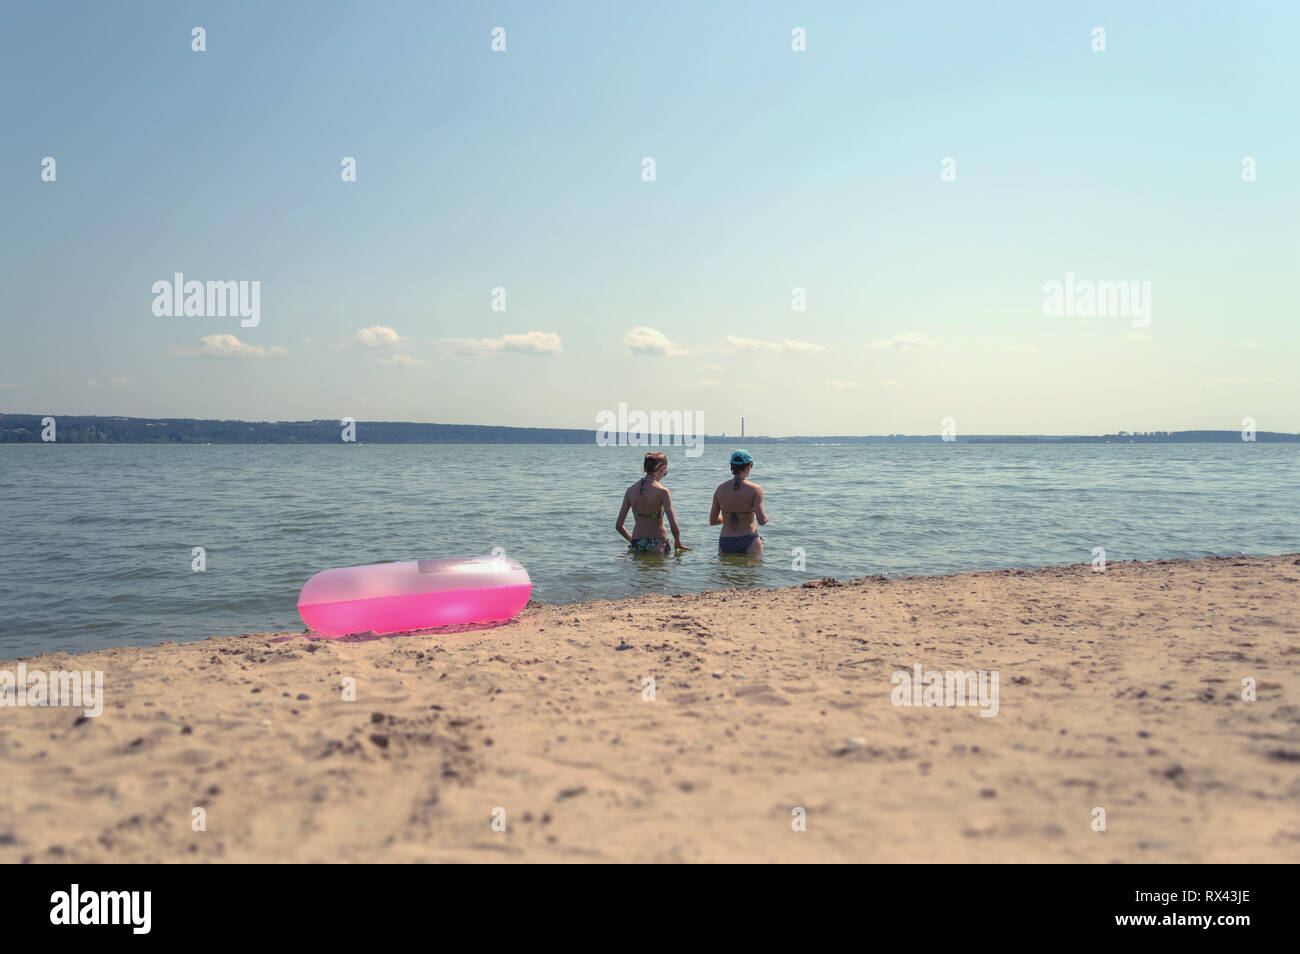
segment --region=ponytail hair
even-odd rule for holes
[[[638,494],[643,493],[646,480],[651,479],[654,473],[659,467],[667,464],[667,457],[665,453],[659,452],[647,452],[644,457],[643,464],[644,475],[641,479]]]

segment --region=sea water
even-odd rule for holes
[[[769,517],[762,559],[719,555],[708,517],[713,489],[728,477],[729,444],[708,441],[698,457],[670,447],[667,481],[690,552],[675,556],[631,555],[613,528],[622,493],[639,475],[643,449],[589,445],[11,445],[0,449],[0,658],[269,630],[302,631],[295,600],[305,580],[325,568],[407,559],[486,555],[499,548],[528,568],[536,599],[551,603],[740,587],[782,587],[819,577],[893,576],[1093,562],[1100,547],[1107,561],[1300,551],[1300,444],[983,444],[877,445],[753,444],[755,481],[764,486]]]

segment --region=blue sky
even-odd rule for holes
[[[1069,4],[653,3],[85,3],[7,6],[0,38],[2,311],[0,411],[271,419],[341,418],[592,427],[599,411],[619,407],[703,412],[707,431],[778,434],[935,433],[952,416],[960,433],[1092,433],[1123,428],[1237,427],[1249,415],[1264,430],[1300,431],[1296,262],[1300,246],[1300,63],[1292,48],[1300,16],[1295,4]],[[261,319],[155,317],[152,285],[179,272],[189,280],[260,281]],[[1150,320],[1045,316],[1043,285],[1075,280],[1151,282]],[[342,157],[356,158],[356,182],[340,180]],[[190,49],[193,27],[206,29],[206,53]],[[1242,182],[1242,158],[1255,159],[1257,181]],[[793,288],[806,289],[807,311],[791,310]],[[506,51],[491,50],[493,27],[506,29]],[[806,52],[791,50],[793,28],[806,30]],[[41,181],[44,157],[56,160],[56,181]],[[506,288],[506,310],[492,310],[493,288]],[[642,158],[654,157],[656,181],[643,181]],[[956,160],[955,181],[940,178],[945,157]],[[1091,49],[1100,25],[1107,50]]]

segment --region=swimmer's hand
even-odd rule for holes
[[[674,547],[675,551],[689,551],[693,549],[682,544],[680,538],[675,538]]]

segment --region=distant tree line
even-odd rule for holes
[[[56,419],[56,441],[72,443],[191,443],[252,444],[341,443],[343,427],[337,419],[288,422],[253,422],[233,420],[161,419],[62,415],[51,415]],[[354,425],[357,443],[594,443],[595,430],[506,427],[359,421]],[[41,442],[42,415],[0,414],[0,443]]]
[[[290,422],[254,422],[234,420],[162,419],[68,415],[51,415],[56,419],[56,441],[68,443],[288,444],[341,442],[343,427],[338,420],[324,419]],[[512,443],[594,444],[597,430],[358,421],[355,426],[357,443],[427,444],[432,443]],[[957,438],[959,443],[1157,443],[1242,442],[1240,430],[1193,430],[1185,431],[1120,432],[1095,436],[1009,435],[974,435]],[[940,443],[940,435],[893,435],[877,436],[852,435],[825,437],[797,436],[782,438],[746,436],[745,443]],[[0,414],[0,443],[40,443],[44,415]],[[1254,435],[1257,442],[1300,442],[1300,434],[1259,431]],[[707,437],[711,441],[723,441],[727,438]]]

